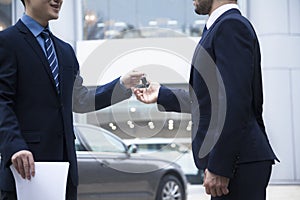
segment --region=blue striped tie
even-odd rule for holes
[[[47,59],[49,63],[52,74],[55,82],[56,88],[58,93],[60,92],[59,87],[59,78],[58,74],[59,70],[58,63],[56,56],[56,55],[53,43],[50,37],[50,35],[49,30],[45,29],[44,29],[41,34],[41,35],[44,40],[45,44],[45,49],[47,57]]]

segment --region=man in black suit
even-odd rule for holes
[[[272,165],[276,157],[269,143],[266,133],[262,116],[262,108],[263,100],[261,70],[261,58],[258,39],[252,26],[248,20],[241,15],[236,0],[194,0],[195,12],[200,15],[209,15],[202,37],[194,52],[190,76],[190,90],[170,89],[152,81],[148,89],[135,89],[135,93],[138,99],[145,103],[152,103],[157,102],[160,110],[191,113],[193,125],[192,132],[192,144],[195,163],[199,169],[205,170],[204,183],[206,193],[212,195],[211,199],[234,200],[264,200],[266,196],[266,188],[270,179]]]
[[[66,161],[70,163],[66,200],[77,200],[77,188],[78,182],[77,165],[74,142],[72,110],[79,113],[97,110],[131,97],[131,88],[139,83],[142,73],[133,71],[104,85],[92,90],[82,86],[82,79],[79,74],[79,66],[74,52],[71,46],[56,37],[49,31],[48,20],[57,19],[63,0],[21,0],[25,7],[25,13],[19,21],[13,26],[0,33],[0,150],[1,156],[0,179],[1,200],[16,200],[15,186],[13,177],[9,167],[12,163],[23,178],[30,179],[35,174],[34,161]]]

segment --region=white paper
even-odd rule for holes
[[[12,172],[15,179],[16,184],[17,194],[18,200],[65,200],[66,186],[69,166],[69,162],[35,162],[35,176],[30,179],[32,180],[23,179],[13,166],[10,166]]]

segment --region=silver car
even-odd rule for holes
[[[79,172],[78,200],[186,200],[186,179],[182,171],[178,165],[167,161],[143,156],[139,156],[135,154],[136,148],[133,144],[128,148],[119,137],[99,127],[88,125],[82,125],[76,124],[75,128],[77,156]]]
[[[90,200],[94,199],[101,200],[158,200],[186,200],[186,178],[181,169],[178,165],[168,161],[136,154],[135,155],[136,147],[132,145],[128,147],[123,143],[121,139],[106,130],[95,126],[87,125],[82,125],[76,124],[75,128],[77,157],[79,169],[79,177],[78,200]]]

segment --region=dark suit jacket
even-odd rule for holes
[[[203,169],[207,168],[212,172],[216,174],[232,178],[236,164],[259,161],[277,159],[274,154],[268,141],[262,117],[262,108],[263,100],[261,70],[261,58],[258,40],[254,30],[248,20],[242,16],[240,12],[236,9],[231,9],[220,16],[208,31],[204,34],[195,51],[192,63],[190,79],[190,92],[186,91],[161,87],[159,94],[158,103],[165,111],[187,112],[192,113],[193,130],[192,128],[193,139],[192,144],[195,162],[199,169]]]
[[[70,45],[52,35],[52,39],[55,46],[59,64],[60,88],[60,94],[57,93],[49,66],[48,62],[42,49],[33,35],[20,20],[16,25],[11,27],[0,33],[0,151],[1,155],[0,182],[0,189],[10,191],[14,189],[14,181],[9,168],[11,156],[18,151],[23,150],[27,150],[32,151],[35,161],[61,161],[66,160],[70,162],[70,168],[69,173],[74,185],[78,184],[76,156],[74,145],[74,141],[72,107],[75,112],[87,112],[102,108],[125,99],[131,96],[131,91],[126,91],[120,84],[119,78],[103,86],[101,86],[93,90],[89,90],[82,85],[82,78],[78,75],[79,67],[74,51]]]

